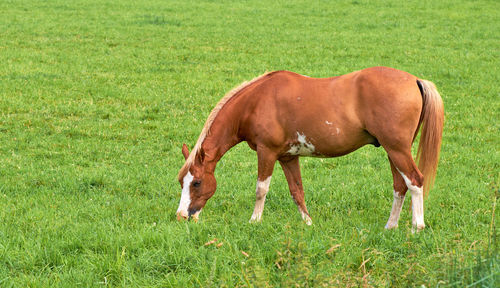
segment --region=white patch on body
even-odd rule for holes
[[[390,229],[398,227],[398,223],[400,215],[400,213],[402,209],[405,197],[406,196],[401,196],[398,192],[394,191],[393,192],[393,199],[394,197],[391,213],[387,223],[385,227],[385,229]]]
[[[337,126],[336,131],[337,135],[340,134],[340,130]]]
[[[288,151],[287,152],[292,155],[309,156],[313,155],[315,151],[315,146],[311,143],[306,140],[306,136],[304,134],[300,134],[300,132],[297,132],[297,139],[298,143],[292,145]]]
[[[254,211],[251,217],[250,222],[257,222],[261,221],[266,196],[269,189],[271,179],[271,175],[268,178],[262,181],[258,180],[257,182],[256,189],[256,201]]]
[[[411,193],[412,203],[412,226],[418,230],[421,230],[425,228],[424,218],[423,197],[423,187],[419,187],[412,184],[410,179],[403,173],[397,169],[402,176],[407,186]]]
[[[181,197],[178,209],[177,210],[177,215],[187,219],[188,216],[188,208],[190,204],[191,200],[190,195],[190,186],[193,179],[194,178],[192,174],[188,171],[188,173],[184,176],[183,180],[183,184]]]
[[[332,125],[333,123],[326,120],[325,123],[328,125]]]

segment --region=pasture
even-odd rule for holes
[[[500,174],[500,112],[500,3],[496,1],[272,1],[130,1],[64,0],[36,1],[0,1],[0,287],[144,286],[149,287],[409,287],[498,287],[500,280],[498,256],[497,203]],[[368,145],[345,157],[329,159],[300,158],[307,205],[314,224],[306,227],[291,197],[280,165],[276,165],[261,224],[248,224],[255,202],[256,154],[243,142],[225,154],[215,171],[219,187],[202,212],[199,223],[175,221],[181,190],[176,176],[185,159],[181,153],[182,142],[192,148],[211,109],[229,89],[266,71],[288,70],[314,77],[329,77],[376,65],[395,67],[436,83],[445,104],[445,124],[441,157],[435,185],[425,202],[426,230],[412,235],[408,196],[405,202],[398,230],[383,230],[392,206],[392,178],[385,150]]]

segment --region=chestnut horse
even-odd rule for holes
[[[419,230],[424,228],[423,194],[432,186],[437,167],[442,135],[444,115],[442,100],[433,83],[416,77],[408,73],[387,67],[373,67],[336,77],[326,78],[312,78],[287,71],[270,72],[242,84],[224,96],[210,114],[191,154],[186,145],[181,148],[186,160],[178,175],[182,190],[177,219],[193,217],[196,221],[207,200],[214,194],[216,187],[214,172],[217,163],[228,150],[239,142],[246,141],[251,148],[257,152],[258,162],[258,173],[255,208],[250,221],[260,221],[275,162],[279,161],[288,182],[290,192],[304,220],[309,226],[312,222],[305,204],[298,156],[333,157],[345,155],[367,144],[383,147],[387,151],[393,178],[393,203],[391,213],[385,228],[396,228],[407,189],[411,191],[412,225]],[[421,125],[422,129],[417,155],[418,168],[412,157],[411,147]]]

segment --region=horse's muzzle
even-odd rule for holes
[[[187,220],[189,217],[188,213],[185,211],[179,211],[176,213],[177,219],[178,221],[185,220]]]
[[[188,212],[188,218],[191,219],[192,219],[196,222],[198,222],[200,211],[201,213],[201,209],[189,209]]]
[[[185,220],[189,220],[193,219],[196,222],[198,222],[200,211],[201,213],[201,209],[199,210],[193,209],[189,209],[189,211],[188,212],[184,211],[180,211],[176,213],[178,222],[179,221]]]

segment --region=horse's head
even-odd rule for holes
[[[182,191],[180,203],[177,212],[177,220],[193,218],[197,222],[199,214],[209,198],[211,198],[216,189],[216,182],[213,171],[205,162],[205,152],[201,147],[195,155],[191,156],[186,145],[183,143],[182,152],[186,160],[191,162],[184,165],[179,174],[179,181],[181,185]],[[194,160],[190,158],[194,156]]]

